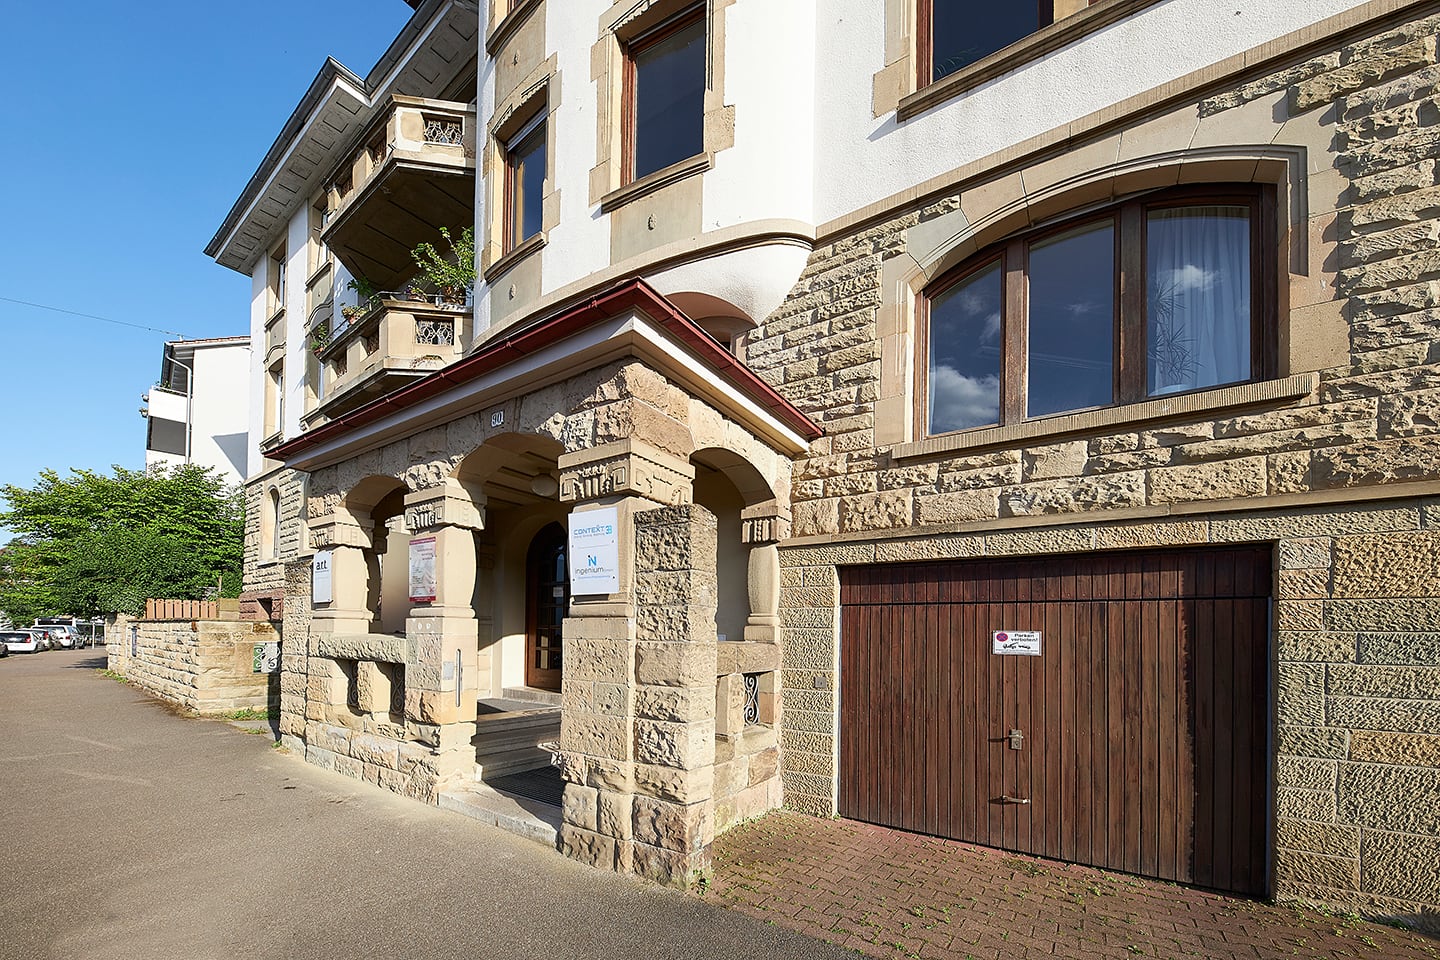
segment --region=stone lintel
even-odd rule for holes
[[[690,503],[693,491],[694,468],[688,462],[637,439],[631,438],[564,454],[559,459],[561,502],[571,503],[596,500],[606,497],[632,495],[665,505]]]

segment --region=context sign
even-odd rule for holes
[[[992,633],[992,654],[1006,655],[1040,656],[1042,649],[1042,635],[1040,631],[1002,631]]]
[[[324,603],[332,603],[333,596],[332,552],[328,550],[320,550],[315,553],[312,559],[312,602],[317,604]]]
[[[619,592],[619,534],[618,511],[613,506],[589,511],[570,513],[569,518],[569,541],[568,560],[570,579],[570,591],[572,595],[597,594],[611,594]]]

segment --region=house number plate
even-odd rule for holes
[[[1042,648],[1042,635],[1040,631],[1025,631],[1003,630],[992,633],[992,654],[1005,655],[1040,656]]]

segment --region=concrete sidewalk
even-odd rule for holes
[[[89,651],[58,651],[0,659],[0,845],[5,892],[0,898],[0,957],[9,960],[191,960],[384,958],[594,958],[839,957],[853,954],[675,892],[582,866],[534,842],[307,764],[272,747],[270,739],[221,722],[182,718],[135,688],[99,675],[104,658]]]
[[[1191,957],[1256,960],[1303,958],[1413,958],[1431,960],[1440,956],[1440,940],[1355,919],[1253,902],[1169,884],[847,821],[778,813],[730,831],[717,841],[715,876],[706,897],[752,916],[875,956],[1001,960],[1028,958]]]

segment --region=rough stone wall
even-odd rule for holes
[[[268,624],[244,622],[234,618],[229,620],[172,621],[144,620],[121,616],[106,630],[107,667],[149,692],[200,713],[211,714],[243,709],[266,710],[270,705],[270,675],[253,673],[253,645],[274,642],[279,638]],[[136,627],[136,642],[133,656],[130,627]]]
[[[1308,177],[1335,185],[1335,209],[1311,211],[1311,259],[1334,285],[1328,299],[1349,324],[1348,353],[1343,363],[1317,372],[1317,389],[1294,401],[1109,432],[1101,429],[1041,443],[899,459],[874,444],[875,413],[884,356],[879,335],[884,262],[905,251],[908,230],[955,207],[953,197],[819,246],[791,298],[748,339],[748,362],[827,431],[793,470],[794,532],[799,541],[782,550],[785,688],[782,743],[786,804],[821,816],[835,813],[837,564],[1243,542],[1275,542],[1277,686],[1275,892],[1436,927],[1440,890],[1440,580],[1436,488],[1440,473],[1440,200],[1435,161],[1440,148],[1435,40],[1440,18],[1429,15],[1194,104],[1196,123],[1267,96],[1277,105],[1273,130],[1254,134],[1269,142],[1288,119],[1317,125],[1331,150],[1308,156]]]
[[[566,855],[590,864],[637,874],[665,884],[683,886],[709,867],[709,847],[715,835],[713,777],[715,754],[716,603],[715,556],[716,520],[703,506],[683,505],[638,512],[635,516],[635,613],[629,622],[608,616],[586,617],[582,606],[564,622],[568,646],[560,761],[566,781],[560,844]]]
[[[245,488],[246,521],[243,566],[243,581],[246,594],[279,595],[285,587],[285,562],[293,560],[305,549],[304,474],[295,470],[283,469],[259,480],[248,482]],[[280,526],[279,553],[273,557],[267,555],[262,546],[262,518],[267,508],[268,491],[273,487],[278,488],[281,494],[279,522]]]

